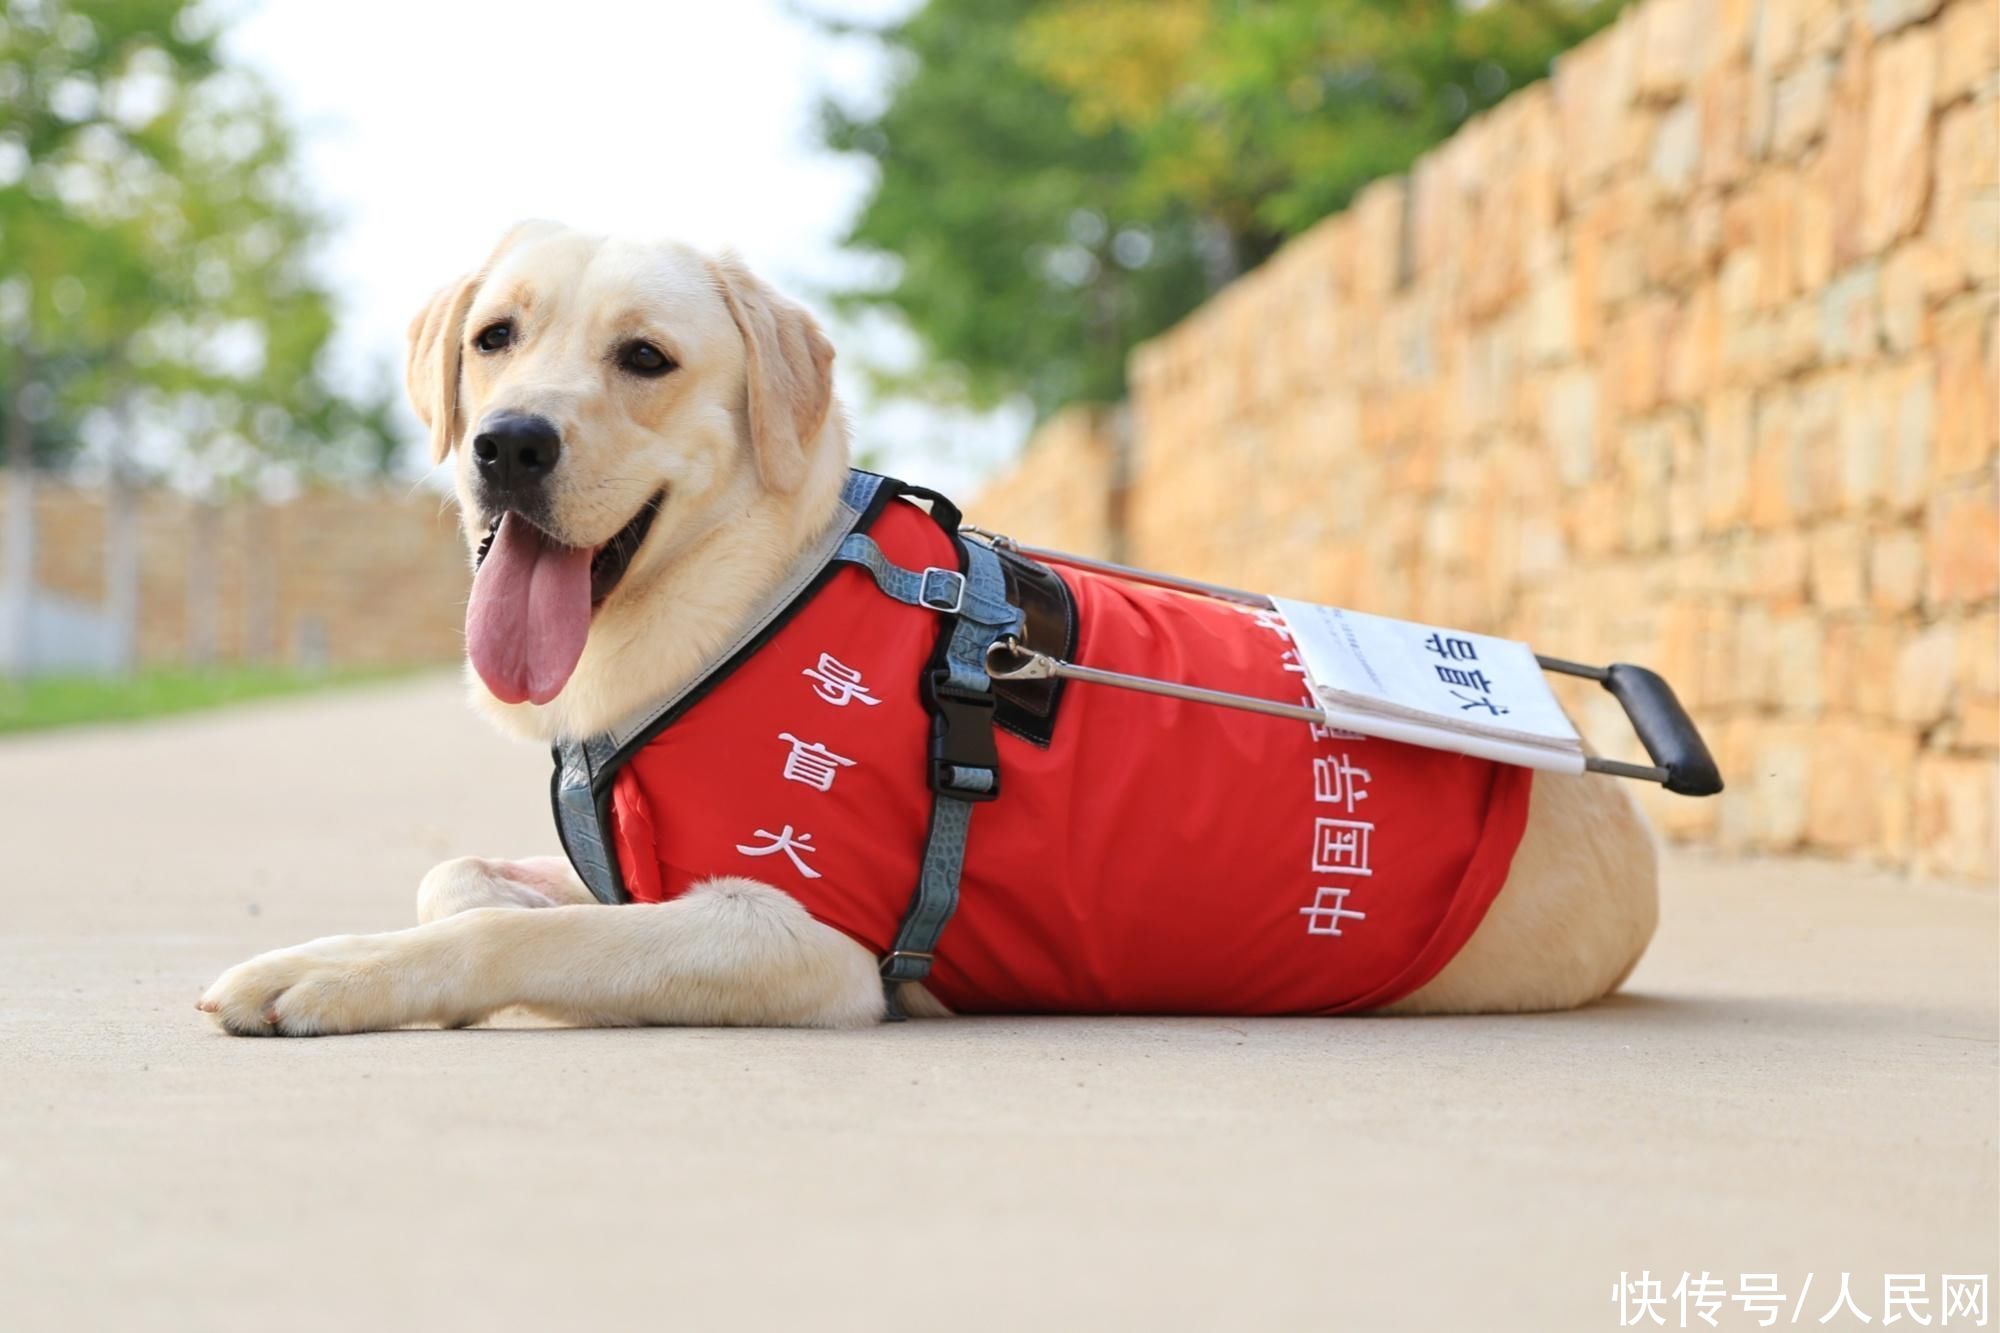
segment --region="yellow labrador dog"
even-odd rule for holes
[[[451,455],[467,544],[541,542],[506,598],[475,594],[467,625],[474,704],[504,730],[539,743],[601,734],[692,679],[831,522],[848,471],[848,428],[832,393],[833,350],[812,317],[728,257],[711,258],[680,244],[615,241],[540,223],[517,227],[479,269],[442,291],[411,325],[407,388],[441,459]],[[874,1023],[886,1012],[877,958],[780,889],[747,877],[714,878],[665,903],[602,907],[561,857],[506,861],[467,857],[436,866],[417,889],[417,927],[382,934],[326,938],[253,958],[221,975],[198,1003],[229,1033],[311,1035],[477,1022],[511,1005],[573,1025],[725,1024],[835,1027]],[[1429,981],[1391,1006],[1402,1013],[1554,1010],[1585,1004],[1615,990],[1645,949],[1656,922],[1656,848],[1642,816],[1616,781],[1542,773],[1533,782],[1526,827],[1503,886],[1468,943]],[[912,1014],[943,1012],[914,984],[900,998]]]

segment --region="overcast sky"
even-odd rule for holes
[[[338,355],[346,368],[385,358],[399,370],[406,322],[436,288],[477,262],[510,224],[525,217],[549,217],[589,229],[737,248],[754,268],[826,316],[819,293],[867,270],[835,244],[868,189],[869,167],[814,147],[813,110],[823,92],[864,99],[881,90],[885,65],[869,42],[823,37],[784,0],[352,0],[336,5],[266,0],[232,30],[234,51],[263,69],[291,106],[319,201],[340,223],[325,264],[343,303]],[[857,418],[856,442],[903,476],[966,493],[1021,438],[1026,422],[1018,413],[986,418],[866,401],[854,369],[860,359],[892,359],[908,350],[892,328],[833,328],[844,361],[841,394]],[[816,12],[878,18],[908,11],[914,0],[810,0]]]

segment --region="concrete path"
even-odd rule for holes
[[[417,877],[446,854],[548,851],[545,758],[487,735],[441,679],[119,730],[0,743],[0,1330],[681,1328],[1592,1329],[1618,1326],[1610,1291],[1620,1272],[1775,1272],[1789,1295],[1815,1274],[1799,1325],[1816,1327],[1844,1269],[1879,1322],[1883,1273],[1995,1272],[1996,1185],[1996,904],[1992,891],[1923,888],[1823,865],[1674,860],[1661,935],[1624,997],[1581,1014],[1519,1019],[1268,1021],[967,1020],[842,1034],[689,1030],[416,1032],[312,1041],[229,1040],[190,1006],[216,972],[253,952],[329,933],[408,925]],[[1752,1327],[1733,1306],[1720,1327]]]

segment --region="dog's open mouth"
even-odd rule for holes
[[[591,589],[593,607],[600,605],[618,585],[647,536],[664,497],[663,491],[654,495],[619,532],[596,550],[591,563]]]
[[[631,561],[643,543],[664,499],[664,491],[654,495],[620,531],[594,551],[590,565],[592,606],[600,606],[622,579]],[[476,552],[473,563],[475,572],[482,566],[492,548],[506,514],[502,513],[492,519]],[[545,542],[552,541],[545,534],[541,534]]]
[[[664,496],[655,494],[616,534],[595,549],[562,546],[517,511],[497,516],[475,554],[475,576],[467,609],[467,649],[472,665],[494,696],[504,702],[546,704],[561,691],[581,658],[594,610],[615,590],[647,536]]]

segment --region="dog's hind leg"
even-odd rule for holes
[[[1466,946],[1430,982],[1388,1008],[1391,1013],[1527,1012],[1568,1009],[1605,997],[1623,983],[1651,940],[1658,916],[1658,851],[1650,826],[1621,782],[1602,776],[1537,773],[1533,784],[1528,822],[1506,882]]]
[[[565,905],[591,906],[596,901],[564,858],[547,856],[510,860],[463,856],[439,864],[424,876],[417,891],[417,916],[420,923],[428,923],[477,908],[543,908]]]
[[[574,1025],[615,1026],[683,1024],[842,1027],[876,1022],[884,1013],[882,986],[873,954],[846,935],[812,918],[798,901],[779,890],[744,878],[709,880],[670,902],[610,908],[565,905],[530,911],[476,908],[406,930],[377,935],[332,937],[255,957],[218,978],[199,1004],[230,1032],[242,1035],[313,1035],[382,1030],[427,1023],[460,1027],[513,1004]]]

